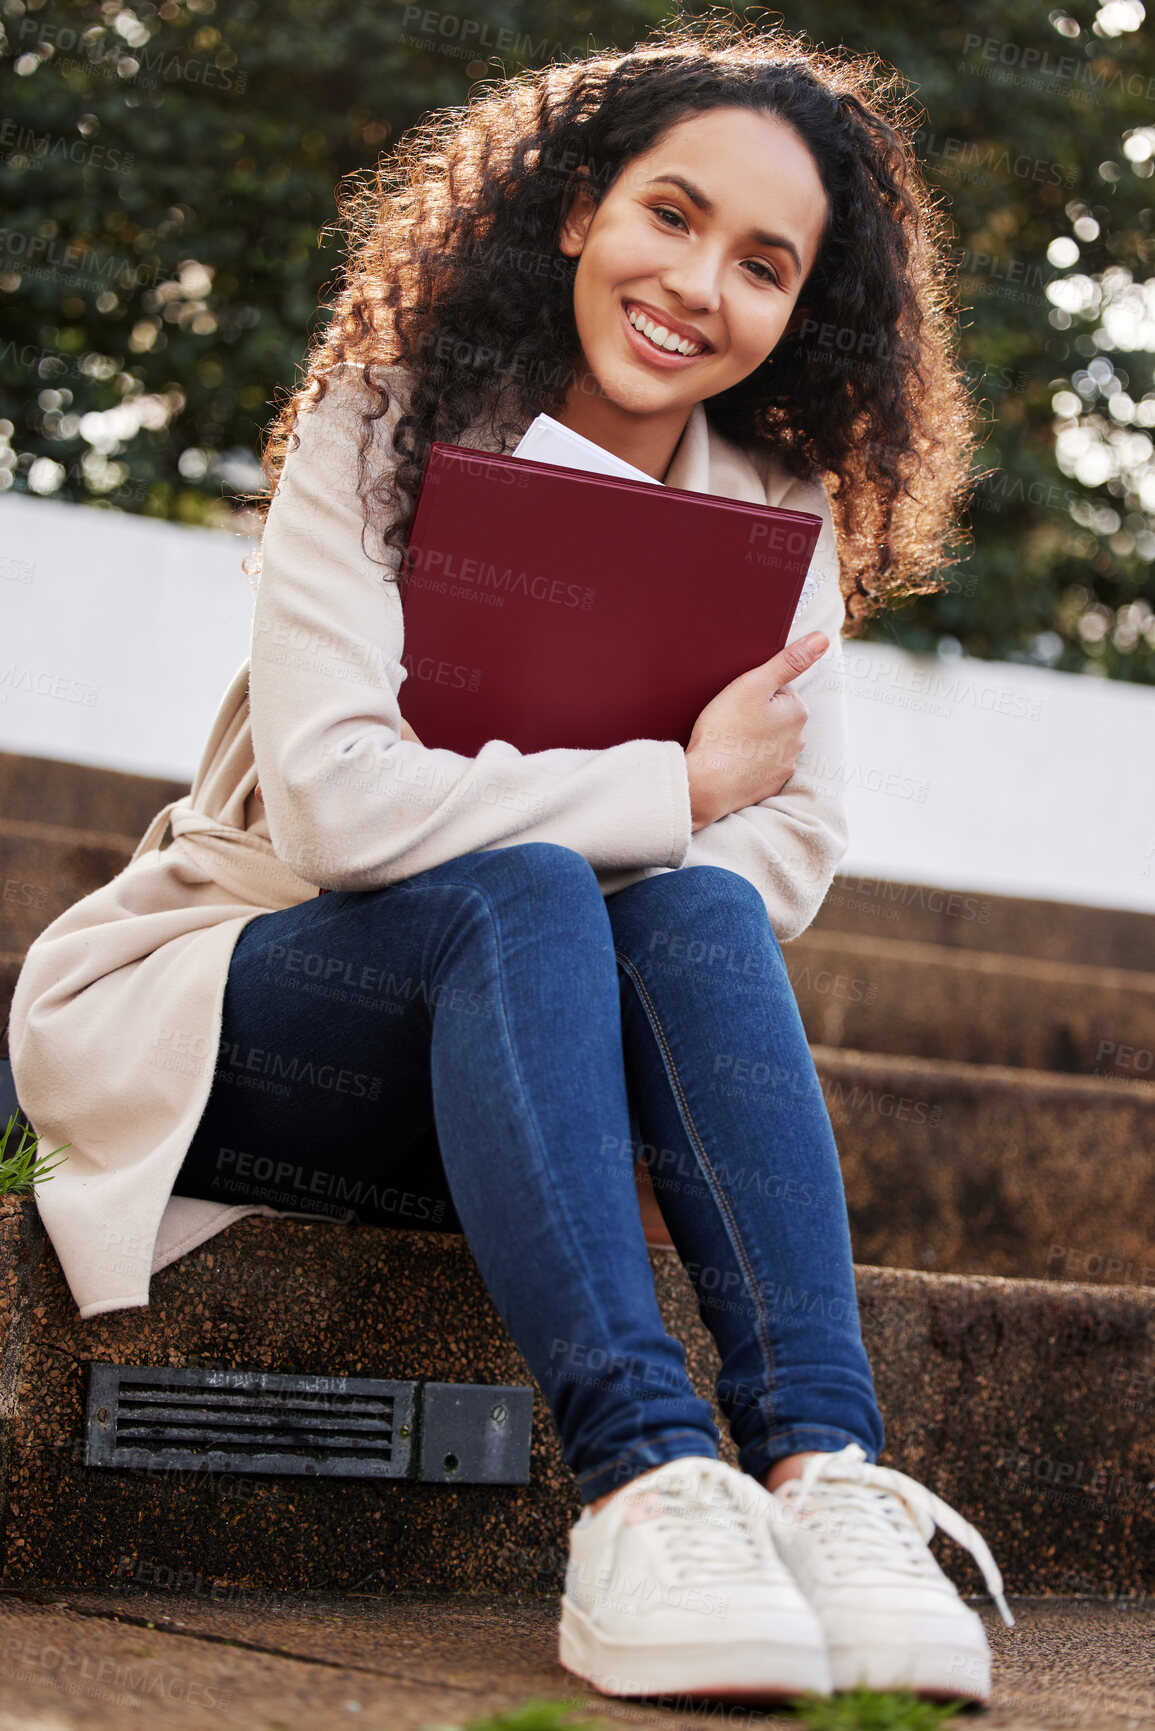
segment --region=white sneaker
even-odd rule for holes
[[[710,1456],[676,1458],[624,1488],[592,1516],[587,1513],[572,1529],[560,1625],[560,1664],[607,1695],[665,1695],[721,1697],[751,1702],[774,1701],[808,1692],[829,1694],[831,1685],[822,1625],[775,1553],[769,1520],[771,1497],[755,1479]]]
[[[854,1445],[808,1460],[801,1477],[785,1481],[771,1497],[774,1544],[825,1628],[834,1689],[908,1690],[938,1698],[988,1701],[990,1689],[990,1653],[981,1618],[965,1604],[926,1546],[937,1526],[972,1553],[1008,1628],[1015,1623],[1003,1596],[1001,1575],[981,1535],[940,1499],[906,1474],[868,1464],[862,1447]]]

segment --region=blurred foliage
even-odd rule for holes
[[[234,522],[225,494],[260,484],[254,453],[279,389],[297,383],[307,340],[339,278],[340,247],[329,226],[341,177],[366,168],[427,110],[464,102],[471,83],[501,73],[488,59],[502,49],[507,70],[608,43],[610,23],[633,39],[647,31],[651,14],[633,0],[592,0],[571,13],[556,0],[432,12],[394,0],[292,0],[271,10],[254,0],[179,0],[122,6],[114,0],[1,0],[0,176],[6,214],[0,237],[0,414],[10,425],[8,463],[16,488],[194,523]]]
[[[16,489],[187,522],[255,526],[232,495],[260,484],[254,454],[275,400],[298,380],[307,341],[340,279],[333,202],[343,175],[366,169],[429,109],[465,102],[475,83],[597,46],[633,44],[668,10],[656,0],[587,0],[573,12],[556,0],[474,0],[458,13],[386,0],[290,0],[272,9],[255,0],[1,0],[0,176],[6,211],[0,237],[0,474]],[[1151,351],[1112,351],[1095,319],[1063,314],[1045,292],[1066,268],[1048,262],[1048,247],[1083,224],[1077,268],[1093,275],[1120,264],[1142,281],[1152,258],[1150,160],[1129,160],[1123,140],[1155,121],[1155,50],[1135,0],[1045,10],[1026,0],[862,5],[858,0],[787,0],[781,15],[751,6],[743,15],[878,54],[910,78],[927,115],[917,146],[954,225],[961,318],[960,351],[989,431],[981,465],[998,471],[980,485],[971,515],[973,549],[944,592],[890,611],[868,627],[871,638],[1155,682],[1155,619],[1150,624],[1155,518],[1132,474],[1088,484],[1058,467],[1055,396],[1100,411],[1154,399]]]
[[[861,5],[857,0],[785,0],[784,21],[818,41],[876,53],[911,79],[926,118],[917,142],[928,180],[939,192],[953,224],[961,332],[959,351],[988,431],[980,466],[998,471],[979,485],[969,516],[973,550],[948,574],[951,589],[886,612],[865,633],[916,650],[960,647],[971,656],[1031,662],[1155,683],[1155,629],[1135,630],[1155,607],[1153,510],[1119,480],[1090,488],[1058,469],[1052,400],[1093,357],[1109,358],[1094,337],[1094,318],[1056,328],[1045,287],[1065,273],[1047,261],[1048,247],[1087,215],[1100,232],[1092,242],[1078,240],[1080,270],[1093,274],[1124,264],[1138,281],[1155,274],[1151,221],[1155,195],[1150,159],[1133,166],[1121,147],[1126,133],[1155,123],[1155,44],[1147,27],[1105,38],[1093,27],[1142,19],[1143,6],[1115,9],[1082,3],[1048,9],[1029,0]],[[1152,352],[1108,354],[1134,401],[1153,390]]]

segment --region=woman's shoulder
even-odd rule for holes
[[[324,469],[326,485],[356,486],[349,476],[358,450],[365,447],[373,464],[390,463],[393,459],[392,441],[398,419],[409,410],[411,375],[403,366],[345,361],[312,372],[297,396],[292,421],[292,440],[286,451],[285,476],[305,470]]]
[[[315,372],[309,382],[313,395],[304,397],[303,402],[311,407],[315,401],[324,402],[330,395],[344,402],[359,399],[367,409],[382,400],[382,387],[387,392],[390,407],[396,404],[403,409],[408,408],[413,382],[413,371],[400,363],[368,362],[343,360]],[[314,388],[324,382],[324,395]]]

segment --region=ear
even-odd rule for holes
[[[597,206],[589,185],[589,170],[583,166],[576,169],[567,178],[563,199],[563,216],[559,229],[559,246],[562,253],[572,258],[579,256],[584,246],[585,238]]]

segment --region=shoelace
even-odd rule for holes
[[[746,1567],[753,1570],[765,1567],[765,1553],[755,1533],[756,1507],[742,1506],[722,1462],[704,1461],[701,1466],[685,1470],[685,1478],[674,1484],[653,1477],[638,1485],[638,1497],[650,1496],[667,1509],[645,1525],[660,1537],[681,1581],[692,1570],[696,1577],[735,1579],[743,1564],[736,1564],[735,1545],[741,1546]],[[627,1498],[622,1499],[624,1515]]]
[[[797,1515],[823,1479],[830,1482],[813,1499],[835,1507],[839,1499],[835,1486],[899,1496],[913,1511],[924,1541],[930,1541],[936,1525],[971,1554],[982,1572],[985,1583],[1008,1629],[1016,1623],[1004,1597],[1002,1576],[987,1545],[978,1531],[934,1492],[898,1470],[869,1464],[862,1446],[851,1443],[838,1452],[817,1455],[807,1461],[790,1501]],[[840,1528],[825,1536],[816,1528],[820,1543],[830,1536],[849,1553],[848,1560],[868,1562],[880,1559],[884,1552],[889,1565],[904,1568],[913,1576],[927,1573],[924,1552],[911,1542],[917,1535],[907,1520],[887,1505],[883,1495],[854,1498],[855,1530],[853,1535]],[[902,1538],[903,1561],[896,1564],[892,1549],[896,1538]]]

